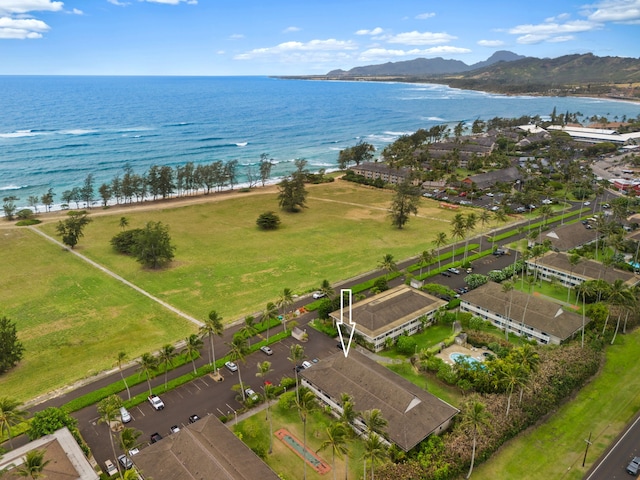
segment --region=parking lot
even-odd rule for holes
[[[143,432],[139,439],[141,449],[148,445],[152,434],[158,433],[163,437],[170,435],[170,428],[175,425],[182,428],[189,423],[189,416],[196,414],[202,418],[207,415],[228,416],[232,419],[243,406],[236,398],[239,394],[230,389],[239,382],[240,372],[245,388],[250,387],[259,394],[262,392],[262,379],[256,377],[257,364],[266,360],[272,362],[273,371],[264,378],[277,385],[284,376],[294,377],[293,366],[287,359],[292,344],[300,342],[290,337],[271,346],[273,354],[269,356],[259,350],[248,356],[245,362],[239,364],[239,372],[232,372],[223,367],[220,371],[225,381],[218,382],[209,376],[198,378],[164,394],[159,394],[165,405],[164,410],[156,411],[147,401],[129,410],[133,420],[125,425]],[[106,460],[110,459],[115,463],[105,424],[100,423],[96,407],[92,406],[72,414],[78,421],[78,426],[99,464],[103,467]],[[305,350],[307,360],[317,359],[320,361],[336,351],[336,344],[334,340],[308,327],[309,341],[301,344]],[[147,384],[144,382],[131,389],[133,395],[147,391]],[[160,374],[152,385],[162,385],[164,377]],[[121,397],[126,400],[126,392],[121,392]],[[122,452],[116,446],[116,456]]]

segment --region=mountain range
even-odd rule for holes
[[[349,76],[412,75],[429,75],[452,74],[471,71],[487,67],[499,62],[508,62],[526,58],[525,56],[519,55],[509,51],[498,51],[486,60],[470,65],[458,60],[446,59],[439,57],[431,59],[421,58],[411,60],[396,62],[389,62],[382,64],[356,67],[346,71],[340,69],[331,71],[326,74],[329,77]]]
[[[444,59],[440,57],[431,59],[419,58],[412,60],[357,67],[347,71],[334,70],[324,75],[301,78],[333,80],[374,80],[445,84],[456,88],[515,94],[603,96],[636,101],[640,100],[640,59],[623,57],[599,57],[590,53],[569,55],[553,58],[526,57],[509,51],[497,51],[485,61],[470,65],[458,60]]]

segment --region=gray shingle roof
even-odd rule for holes
[[[529,262],[548,267],[578,276],[591,280],[602,279],[609,283],[613,283],[617,280],[621,280],[626,283],[633,285],[638,282],[639,278],[632,273],[612,268],[606,268],[602,263],[582,257],[579,263],[575,266],[571,267],[567,254],[550,251],[534,261],[530,260]]]
[[[352,319],[357,325],[356,330],[364,333],[370,337],[374,338],[391,329],[419,316],[426,314],[446,304],[446,302],[419,290],[404,285],[400,285],[354,304],[352,308]],[[331,313],[332,318],[340,319],[340,309]]]
[[[496,313],[505,316],[508,309],[508,305],[511,297],[510,317],[512,321],[521,322],[543,332],[564,340],[582,328],[582,316],[565,310],[559,304],[539,297],[534,294],[528,294],[515,290],[508,293],[504,293],[500,284],[490,281],[488,283],[469,292],[462,297],[462,304],[469,303]]]
[[[561,251],[566,251],[579,246],[595,241],[597,234],[596,229],[587,229],[581,222],[574,223],[556,227],[545,233],[543,231],[543,238],[550,240],[553,247]]]
[[[412,448],[429,435],[438,432],[441,426],[445,425],[459,411],[428,392],[423,390],[362,354],[352,349],[347,358],[339,352],[301,372],[302,377],[335,400],[339,399],[342,393],[347,393],[353,397],[355,409],[360,412],[377,408],[388,422],[387,434],[391,441],[406,451]]]
[[[136,467],[140,469],[146,478],[180,480],[256,480],[254,479],[275,480],[279,478],[264,462],[239,439],[215,416],[208,416],[143,449],[132,458]]]

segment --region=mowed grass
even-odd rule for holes
[[[129,228],[143,227],[149,221],[159,221],[169,226],[173,242],[176,246],[175,261],[164,271],[145,270],[132,258],[115,254],[108,241],[120,231],[119,224],[121,214],[110,216],[95,216],[78,248],[81,252],[160,298],[197,318],[205,318],[212,309],[218,311],[227,323],[262,310],[269,301],[276,301],[284,288],[291,288],[296,295],[311,292],[326,278],[333,283],[376,268],[384,254],[391,253],[398,260],[418,254],[423,250],[433,248],[432,241],[438,231],[449,232],[452,212],[439,210],[434,202],[425,202],[420,214],[430,218],[412,217],[406,228],[401,230],[392,227],[386,210],[391,200],[391,192],[365,188],[343,182],[310,187],[309,208],[297,214],[278,212],[283,224],[278,231],[260,231],[254,224],[259,214],[269,210],[278,211],[276,193],[251,195],[238,194],[227,200],[179,208],[124,213],[129,222]],[[55,226],[51,224],[42,227],[48,234],[55,235]]]
[[[0,377],[0,393],[25,401],[112,367],[118,351],[126,351],[132,359],[165,343],[185,337],[188,332],[195,331],[195,327],[131,289],[91,267],[29,229],[0,229],[1,261],[4,274],[0,276],[0,315],[6,316],[17,324],[18,335],[25,348],[25,356],[18,366]]]
[[[605,365],[600,375],[578,393],[575,398],[563,406],[543,424],[509,442],[485,464],[474,469],[473,478],[477,480],[492,480],[498,478],[525,478],[529,480],[540,480],[555,479],[580,480],[588,470],[640,408],[640,377],[638,373],[637,359],[640,355],[640,329],[630,334],[617,336],[615,345],[608,348]],[[585,467],[582,467],[586,443],[591,432],[592,437]]]
[[[178,208],[167,206],[153,211],[129,210],[111,212],[97,209],[89,212],[93,219],[76,249],[135,284],[194,317],[204,319],[211,310],[217,310],[227,323],[263,309],[267,302],[276,300],[285,286],[300,294],[311,291],[324,279],[336,282],[376,268],[383,255],[391,252],[398,261],[433,247],[432,241],[438,231],[450,232],[450,220],[455,212],[439,210],[436,202],[423,200],[418,217],[413,217],[404,230],[393,229],[386,211],[393,193],[339,182],[310,187],[309,208],[298,214],[279,213],[283,225],[278,231],[264,232],[257,229],[255,221],[259,214],[269,210],[278,211],[276,193],[225,195],[225,200]],[[194,326],[26,228],[1,228],[0,233],[0,260],[5,274],[0,279],[0,313],[17,323],[19,336],[26,348],[25,357],[18,367],[0,378],[0,391],[24,401],[60,388],[112,367],[118,351],[124,351],[133,359],[145,352],[158,350],[162,345],[183,339],[196,330]],[[176,252],[175,261],[168,269],[157,271],[145,270],[131,258],[114,253],[108,241],[121,230],[119,225],[122,215],[128,219],[130,228],[142,227],[149,221],[160,221],[169,226]],[[55,221],[36,227],[56,238]]]

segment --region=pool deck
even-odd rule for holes
[[[470,348],[455,344],[444,349],[439,353],[435,356],[441,359],[448,364],[453,365],[454,363],[450,358],[450,354],[454,353],[458,353],[469,356],[481,362],[485,360],[483,353],[489,350],[472,347]]]

